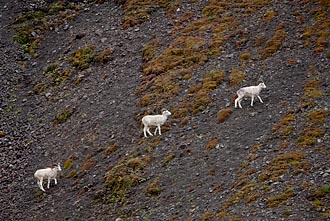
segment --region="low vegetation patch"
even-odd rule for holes
[[[273,180],[274,181],[278,180],[280,176],[288,173],[289,169],[291,169],[296,172],[293,174],[298,174],[304,171],[305,172],[309,171],[312,165],[308,162],[304,162],[303,159],[305,158],[306,154],[303,152],[288,152],[279,155],[270,162],[267,167],[266,170],[259,175],[259,181]]]
[[[316,100],[322,96],[323,96],[323,91],[317,88],[319,88],[321,81],[321,80],[317,78],[315,79],[308,79],[305,81],[304,88],[304,94],[302,98],[302,107],[314,107],[315,105],[315,100]]]
[[[228,109],[223,109],[218,112],[217,115],[217,119],[216,117],[217,123],[221,123],[228,119],[232,113],[233,112],[232,109],[226,108]]]
[[[311,208],[315,211],[319,213],[321,217],[328,217],[330,216],[329,211],[329,206],[330,189],[330,185],[326,184],[323,185],[318,187],[317,187],[313,185],[312,186],[308,188],[309,194],[308,192],[307,200],[311,202]]]
[[[206,148],[206,150],[210,150],[215,148],[217,146],[218,142],[217,138],[213,138],[207,143]]]
[[[161,44],[159,40],[153,40],[149,42],[148,42],[144,47],[142,51],[142,57],[144,62],[147,62],[151,60],[156,56],[156,52],[160,49]]]
[[[329,34],[328,27],[330,26],[329,3],[328,1],[316,1],[317,5],[312,8],[314,9],[309,12],[309,13],[313,15],[313,23],[309,26],[305,28],[302,34],[302,38],[305,42],[304,45],[312,47],[316,53],[320,53],[327,49],[328,49],[329,43]]]
[[[284,27],[285,26],[284,23],[282,23],[278,25],[272,38],[265,43],[265,47],[261,52],[261,57],[264,59],[268,58],[270,56],[280,49],[281,45],[282,45],[286,38],[286,35]]]
[[[245,199],[246,202],[253,194],[254,196],[256,186],[256,182],[247,178],[243,177],[240,177],[234,184],[233,188],[236,190],[234,194],[227,200],[225,202],[222,208],[222,211],[227,211],[228,208],[234,204],[235,204]]]
[[[119,149],[119,145],[115,143],[114,144],[110,144],[105,150],[105,155],[107,156],[112,154],[118,150]]]
[[[207,60],[207,56],[202,53],[200,48],[185,48],[186,43],[181,46],[172,45],[164,50],[161,54],[150,61],[145,65],[143,71],[146,75],[153,74],[159,75],[168,71],[178,68],[184,69],[186,68],[190,68],[195,66],[204,64]]]
[[[44,74],[46,78],[39,82],[34,85],[34,92],[37,94],[45,94],[46,90],[52,88],[57,88],[65,84],[73,74],[73,71],[69,69],[65,69],[61,67],[56,63],[52,63],[45,68]]]
[[[244,52],[240,54],[240,61],[244,62],[245,60],[245,62],[250,60],[251,59],[251,55],[248,51],[244,51]]]
[[[211,212],[208,211],[204,212],[205,213],[201,216],[200,220],[203,221],[207,221],[212,220],[214,214]]]
[[[189,105],[189,109],[190,113],[195,114],[202,111],[206,109],[208,105],[212,100],[209,95],[210,91],[211,92],[219,86],[224,80],[225,75],[223,71],[219,70],[213,70],[209,72],[208,72],[205,76],[202,83],[195,85],[192,86],[188,91],[188,96],[192,98],[192,100],[191,104],[187,103],[185,103]]]
[[[73,164],[73,159],[71,155],[64,163],[63,169],[64,168],[66,170],[70,170],[72,168]]]
[[[115,0],[115,2],[124,6],[124,15],[122,19],[122,27],[125,29],[140,24],[149,19],[149,14],[159,8],[166,8],[170,12],[171,8],[175,6],[172,0],[146,0],[142,1],[136,0]]]
[[[111,57],[110,56],[113,52],[113,50],[109,48],[107,48],[102,51],[96,54],[93,58],[93,60],[97,63],[101,64],[105,64],[111,60]]]
[[[104,64],[111,60],[110,56],[112,53],[112,49],[105,49],[97,53],[95,51],[95,46],[87,46],[82,48],[71,54],[68,60],[72,67],[73,68],[65,68],[61,66],[57,63],[51,63],[45,68],[44,75],[46,77],[35,84],[33,90],[35,94],[44,95],[48,92],[48,96],[50,96],[64,85],[69,83],[69,84],[77,86],[85,76],[84,74],[80,75],[79,73],[83,70],[89,67],[94,62],[100,64]]]
[[[168,155],[168,157],[167,155],[163,161],[163,166],[167,165],[169,162],[175,158],[175,154],[172,153]]]
[[[51,64],[53,65],[48,66],[45,72],[46,77],[49,79],[50,79],[50,86],[59,86],[65,83],[71,75],[72,74],[72,70],[67,70],[60,67],[56,64]]]
[[[14,41],[22,45],[22,50],[36,57],[38,56],[36,49],[40,44],[43,35],[50,30],[53,30],[57,27],[62,24],[66,21],[70,20],[78,14],[80,10],[79,4],[60,1],[58,1],[51,4],[46,8],[41,10],[41,9],[24,14],[17,17],[15,21],[13,26],[15,31]]]
[[[229,78],[229,83],[231,87],[232,85],[232,87],[240,85],[244,79],[246,75],[244,72],[239,70],[240,69],[235,68],[234,67],[231,71]]]
[[[72,115],[74,112],[75,111],[71,108],[67,108],[63,110],[62,110],[56,115],[54,120],[53,121],[53,125],[56,126],[56,125],[65,123]]]
[[[307,113],[304,117],[306,120],[306,126],[302,133],[300,135],[297,140],[298,146],[303,147],[311,146],[317,144],[317,139],[322,137],[324,135],[324,131],[323,124],[324,124],[327,113],[325,110],[319,109],[318,110],[314,110]]]
[[[159,178],[156,178],[147,186],[146,191],[147,195],[150,196],[156,196],[160,194],[161,192],[161,188],[159,186]]]
[[[80,171],[78,172],[81,174],[85,173],[91,168],[94,166],[95,166],[95,164],[91,159],[87,159],[83,164]]]
[[[270,21],[271,20],[275,17],[276,13],[275,11],[271,9],[267,9],[267,10],[264,15],[263,19],[266,21]]]
[[[281,193],[277,195],[270,196],[267,203],[268,207],[276,207],[287,203],[287,200],[293,197],[294,195],[293,189],[289,187],[285,189],[284,192]]]
[[[293,130],[293,125],[292,125],[295,120],[295,117],[292,111],[290,110],[288,110],[288,113],[284,115],[280,121],[275,125],[272,128],[272,130],[273,132],[278,134],[281,138],[285,138],[291,134]]]
[[[72,66],[82,70],[88,68],[93,61],[95,54],[94,52],[95,46],[86,46],[82,48],[73,53],[68,59],[68,60],[72,65]]]
[[[124,159],[119,162],[115,165],[111,167],[105,176],[105,190],[98,200],[103,203],[122,202],[127,194],[128,194],[131,188],[139,183],[143,178],[143,169],[149,164],[150,160],[150,156],[142,156],[139,157]]]
[[[324,132],[322,128],[307,128],[305,129],[304,129],[303,133],[299,136],[297,140],[298,146],[304,147],[311,146],[317,144],[317,138],[319,138],[323,136],[324,134]]]

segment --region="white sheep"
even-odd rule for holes
[[[235,100],[235,108],[237,108],[237,103],[239,107],[242,108],[241,104],[241,100],[242,100],[244,96],[250,96],[251,98],[251,106],[253,106],[254,98],[256,95],[262,104],[263,102],[259,94],[263,88],[266,88],[266,85],[262,82],[261,84],[260,82],[258,86],[254,86],[244,87],[238,90],[237,93],[238,97]]]
[[[147,131],[149,135],[153,136],[151,132],[149,127],[152,126],[156,126],[156,128],[154,134],[155,136],[158,129],[159,133],[160,136],[161,134],[161,125],[163,125],[171,114],[168,110],[163,109],[162,111],[162,115],[147,115],[142,118],[142,122],[144,126],[144,130],[143,128],[144,133],[144,137],[147,137],[147,133],[146,135]]]
[[[58,171],[61,171],[61,168],[59,162],[58,164],[54,166],[51,168],[39,169],[35,172],[34,176],[37,180],[38,187],[43,191],[45,192],[44,188],[43,187],[43,179],[48,179],[48,182],[47,187],[49,190],[50,184],[51,179],[54,179],[55,183],[56,184],[57,184],[57,180],[56,178]]]

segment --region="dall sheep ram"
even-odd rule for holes
[[[151,132],[150,131],[150,126],[156,126],[154,133],[155,136],[158,129],[159,135],[161,135],[161,125],[163,125],[171,114],[168,110],[163,109],[162,111],[162,115],[147,115],[142,118],[142,122],[144,126],[144,130],[143,128],[144,133],[144,137],[147,137],[147,131],[150,136],[153,136]]]
[[[44,188],[43,187],[43,179],[48,179],[48,182],[47,187],[49,190],[50,184],[51,179],[54,179],[55,183],[56,184],[57,184],[57,180],[56,178],[58,171],[61,171],[61,168],[59,162],[58,164],[52,167],[53,168],[38,169],[34,174],[34,176],[37,180],[38,187],[43,191],[45,192]]]
[[[238,96],[235,100],[235,107],[236,109],[238,105],[240,109],[241,108],[242,108],[241,104],[241,100],[242,100],[244,96],[248,96],[251,97],[251,106],[253,106],[254,98],[254,97],[258,97],[258,98],[262,104],[263,102],[260,96],[259,95],[262,89],[266,88],[266,85],[262,82],[263,83],[259,83],[259,85],[255,86],[244,87],[238,90],[237,93]]]

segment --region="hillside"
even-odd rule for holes
[[[2,0],[0,4],[1,57],[0,68],[0,214],[1,220],[120,220],[128,221],[221,220],[328,220],[330,216],[330,110],[330,0],[292,0],[288,1],[258,0],[208,1],[192,0],[182,1],[160,0],[151,1],[125,0],[9,1]],[[145,114],[159,114],[164,107],[173,113],[162,127],[162,135],[144,138],[141,120]],[[63,166],[55,186],[53,181],[45,193],[39,190],[33,176],[35,171],[58,162]],[[242,109],[234,108],[235,91],[244,86],[256,85],[262,81],[268,86],[259,93],[264,103],[255,98],[254,106],[250,106],[250,98],[242,100]]]

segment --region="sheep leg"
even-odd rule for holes
[[[238,96],[235,100],[235,107],[236,109],[238,105],[240,109],[241,107],[242,109],[241,102],[241,101],[243,97],[244,96],[240,96],[238,93]]]
[[[253,106],[254,98],[254,96],[251,96],[251,106]]]
[[[235,99],[235,108],[237,108],[237,104],[240,108],[242,108],[240,103],[241,101],[241,97],[239,97]]]
[[[241,97],[238,101],[238,104],[239,108],[243,109],[242,108],[241,103],[242,99]]]
[[[154,136],[153,135],[150,131],[150,128],[148,127],[146,130],[150,136]]]
[[[157,126],[158,128],[159,135],[161,135],[161,129],[160,125]]]
[[[57,179],[55,178],[54,177],[55,185],[57,185]]]
[[[148,138],[147,137],[147,133],[152,136],[153,136],[151,132],[150,133],[150,129],[146,126],[144,128],[144,137]]]
[[[50,180],[52,179],[48,178],[48,182],[47,187],[49,190],[50,186]]]
[[[238,98],[236,98],[235,101],[235,108],[237,108]]]
[[[242,99],[243,98],[241,98],[238,103],[239,103],[239,107],[242,109],[241,103]]]
[[[259,95],[257,96],[260,102],[263,103],[263,102],[260,96]]]
[[[160,125],[157,125],[155,131],[154,130],[154,135],[156,135],[158,129],[159,135],[161,135],[161,132]]]
[[[39,181],[39,187],[42,191],[46,192],[45,191],[43,187],[43,179],[42,177]]]
[[[147,132],[147,128],[145,126],[143,130],[144,134],[144,137],[147,137],[146,132]]]
[[[38,186],[41,190],[40,182],[38,178],[37,183]]]

